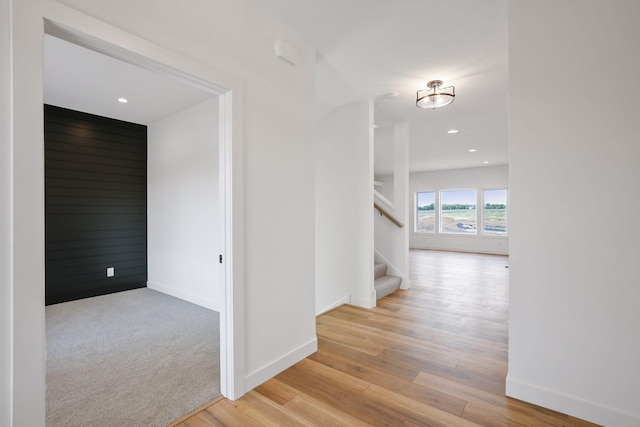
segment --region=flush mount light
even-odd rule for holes
[[[122,103],[126,103],[129,101],[125,98],[121,97],[117,99],[118,101],[118,102]]]
[[[489,163],[489,161],[485,161],[482,163],[487,164]]]
[[[473,153],[473,152],[477,152],[477,149],[469,149],[468,152]]]
[[[453,86],[441,88],[443,81],[439,80],[434,80],[427,83],[428,89],[417,91],[416,100],[416,106],[420,108],[427,109],[429,108],[433,109],[445,106],[453,102],[455,95],[455,90]]]
[[[446,132],[449,134],[455,134],[459,132],[459,131],[455,129],[452,129]]]

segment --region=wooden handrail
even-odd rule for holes
[[[378,210],[380,212],[381,216],[383,216],[390,220],[393,224],[402,229],[404,225],[399,221],[396,219],[389,213],[383,208],[381,206],[374,202],[374,208]]]

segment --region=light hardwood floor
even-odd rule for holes
[[[234,402],[223,398],[174,425],[178,427],[237,426],[367,426],[593,426],[593,424],[504,396],[507,369],[508,327],[508,257],[499,256],[429,251],[411,251],[411,290],[397,292],[379,301],[377,308],[370,310],[344,306],[317,318],[318,352],[305,359]]]

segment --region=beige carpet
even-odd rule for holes
[[[46,310],[47,392],[47,427],[97,426],[165,426],[219,395],[219,317],[218,313],[149,289],[145,288],[48,306]]]

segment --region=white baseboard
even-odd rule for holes
[[[640,426],[640,415],[636,415],[605,406],[573,396],[561,393],[517,380],[507,374],[506,385],[506,395],[513,398],[534,404],[579,418],[598,424],[605,426],[628,427],[633,427]]]
[[[376,307],[376,290],[372,290],[370,298],[365,298],[351,295],[349,304],[351,305],[369,309]]]
[[[276,360],[248,375],[245,379],[245,392],[247,392],[258,386],[303,359],[317,351],[318,344],[317,337],[313,339],[288,353]]]
[[[208,299],[203,298],[183,291],[148,281],[146,286],[150,289],[158,291],[192,303],[209,309],[220,313],[223,307],[221,303]]]
[[[472,248],[453,247],[440,245],[418,244],[411,244],[410,249],[432,250],[435,251],[459,252],[466,253],[473,253],[495,255],[509,255],[508,249],[494,249],[480,248],[476,249]]]
[[[457,247],[445,247],[437,245],[411,245],[410,249],[423,249],[429,251],[459,252],[470,254],[476,254],[499,255],[509,255],[509,251],[500,249],[501,250],[485,249],[472,249]]]
[[[316,313],[316,316],[326,313],[340,306],[347,304],[349,304],[350,300],[350,299],[349,295],[345,295],[345,296],[336,301],[323,309]]]

